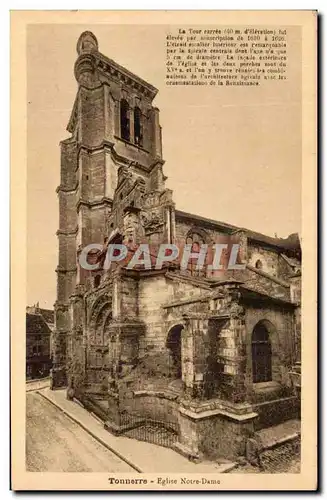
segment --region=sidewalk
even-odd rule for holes
[[[213,462],[204,462],[197,464],[191,462],[171,449],[159,446],[146,442],[136,440],[121,436],[115,436],[103,428],[103,423],[101,422],[76,402],[70,401],[66,399],[65,390],[60,390],[52,391],[48,388],[36,391],[82,427],[87,432],[100,442],[100,443],[125,461],[139,472],[148,473],[186,473],[219,474],[230,471],[234,466],[232,462],[221,464],[216,464]]]
[[[50,378],[48,377],[44,377],[46,378],[36,379],[26,380],[26,392],[29,392],[39,390],[46,388],[50,386]]]

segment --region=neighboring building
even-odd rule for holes
[[[26,307],[26,311],[27,313],[36,314],[41,314],[43,318],[52,332],[54,331],[54,310],[42,308],[39,307],[39,302],[38,302],[32,306],[28,306]],[[52,336],[50,336],[50,354],[52,357]]]
[[[34,314],[41,314],[52,332],[54,329],[54,310],[42,308],[39,307],[39,302],[38,302],[32,306],[27,306],[26,308],[26,312]]]
[[[107,428],[119,433],[139,424],[141,418],[165,423],[176,432],[175,449],[193,458],[233,458],[244,455],[247,439],[254,436],[257,430],[299,415],[299,400],[292,386],[293,365],[300,360],[300,326],[301,250],[298,235],[292,235],[285,239],[269,237],[249,230],[184,212],[175,208],[172,191],[165,187],[159,111],[152,103],[157,91],[153,86],[98,52],[98,42],[93,34],[85,31],[78,40],[75,74],[79,86],[68,127],[71,137],[61,142],[61,180],[58,189],[60,220],[58,233],[59,245],[58,281],[53,350],[52,388],[69,385],[68,397],[75,396],[104,420]],[[155,245],[162,243],[191,244],[194,252],[202,242],[210,246],[227,238],[241,242],[241,258],[247,263],[246,269],[212,272],[207,265],[202,272],[191,265],[184,271],[177,265],[157,270],[128,269],[118,265],[106,271],[87,271],[76,265],[81,249],[90,243],[119,242],[131,245],[146,242]]]
[[[51,366],[50,351],[50,339],[51,331],[41,314],[26,313],[26,378],[40,378],[49,375]]]

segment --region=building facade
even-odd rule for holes
[[[51,331],[41,314],[36,314],[28,312],[26,314],[26,379],[41,378],[49,375],[51,366],[50,349],[50,339]]]
[[[39,303],[38,301],[37,303],[31,306],[27,306],[26,308],[26,312],[28,313],[41,315],[52,333],[53,329],[54,331],[54,310],[52,309],[40,308]],[[50,336],[50,356],[52,359],[52,336]]]
[[[297,234],[284,239],[274,238],[228,224],[180,211],[175,206],[172,191],[166,188],[159,111],[153,104],[157,89],[99,52],[97,40],[91,32],[83,32],[78,41],[75,68],[78,91],[67,129],[71,137],[61,142],[61,182],[57,189],[60,215],[58,232],[59,250],[53,343],[52,389],[68,385],[67,396],[76,398],[101,417],[109,430],[120,433],[133,426],[132,415],[174,425],[176,432],[175,449],[193,459],[225,457],[232,458],[244,455],[247,441],[257,430],[299,415],[299,398],[292,383],[299,377],[300,341],[301,248]],[[163,243],[176,244],[180,249],[190,244],[193,252],[199,251],[200,245],[207,245],[209,256],[214,244],[232,242],[240,244],[239,261],[247,264],[243,269],[211,270],[208,257],[202,270],[197,268],[195,258],[184,270],[178,261],[159,269],[129,268],[118,264],[107,269],[85,270],[78,264],[81,250],[91,243],[124,243],[132,251],[141,243],[148,243],[152,249]]]

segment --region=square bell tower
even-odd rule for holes
[[[71,136],[61,142],[61,180],[57,190],[59,201],[59,228],[57,232],[59,243],[59,258],[57,271],[57,300],[55,304],[55,330],[53,336],[53,358],[52,383],[55,388],[66,384],[67,348],[75,325],[69,310],[70,297],[85,287],[88,272],[78,267],[78,256],[82,248],[91,243],[103,243],[115,229],[126,238],[126,234],[137,233],[141,226],[141,234],[156,240],[171,241],[170,223],[172,202],[171,192],[165,189],[165,179],[163,172],[161,129],[159,122],[159,109],[152,105],[158,89],[99,52],[98,42],[94,34],[88,31],[81,34],[77,43],[78,56],[73,70],[79,86],[67,128]],[[137,217],[135,216],[135,196],[139,200],[136,204]],[[133,223],[136,228],[131,228],[131,218]],[[130,206],[134,212],[132,218]]]

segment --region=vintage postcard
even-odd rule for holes
[[[12,284],[12,489],[17,490],[315,490],[317,486],[317,449],[316,162],[316,101],[317,11],[13,11],[11,18]]]

